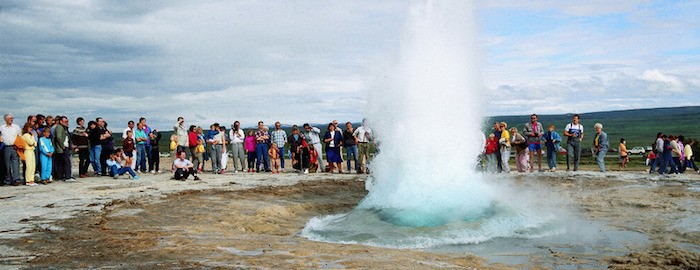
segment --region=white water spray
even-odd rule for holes
[[[372,126],[381,143],[381,151],[372,162],[372,185],[366,198],[351,213],[311,219],[301,234],[313,240],[347,243],[359,243],[381,246],[417,248],[443,245],[476,243],[499,237],[536,237],[553,233],[556,229],[548,227],[546,218],[532,218],[496,199],[493,190],[481,180],[481,175],[474,172],[477,158],[483,146],[482,124],[483,102],[477,66],[476,28],[472,5],[469,1],[429,1],[412,4],[407,24],[406,35],[400,51],[399,65],[395,69],[387,87],[372,92],[369,98]]]

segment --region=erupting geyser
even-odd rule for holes
[[[498,237],[533,237],[553,232],[542,218],[533,219],[498,199],[491,189],[474,170],[477,158],[483,146],[483,136],[481,132],[484,98],[479,86],[475,19],[469,1],[431,1],[416,3],[411,7],[398,65],[392,73],[387,87],[373,91],[369,97],[372,128],[381,142],[381,151],[371,163],[372,173],[368,196],[351,213],[311,219],[301,234],[313,240],[411,248],[430,247],[439,245],[476,243]]]

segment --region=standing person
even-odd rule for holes
[[[658,131],[656,141],[652,144],[653,151],[655,154],[655,159],[653,159],[651,163],[651,167],[649,173],[653,173],[657,172],[657,165],[658,167],[658,171],[662,170],[661,169],[663,158],[663,145],[664,147],[663,133]]]
[[[71,135],[72,136],[72,140],[75,146],[75,151],[77,151],[79,156],[79,177],[83,178],[87,177],[87,171],[90,163],[89,158],[90,155],[88,141],[88,135],[84,120],[82,117],[78,117],[76,121],[77,127],[73,131]]]
[[[131,130],[126,130],[126,132],[122,141],[122,147],[124,156],[126,156],[125,161],[125,167],[133,168],[131,166],[133,160],[134,162],[134,155],[136,147],[135,146],[135,142],[133,138],[133,131]]]
[[[511,150],[511,138],[510,134],[507,129],[507,123],[501,122],[499,125],[501,132],[501,136],[499,140],[501,160],[502,171],[505,173],[510,173],[510,168],[508,163],[509,161]]]
[[[193,153],[191,151],[189,141],[188,131],[184,125],[184,118],[180,116],[177,120],[176,124],[174,125],[174,129],[176,136],[177,134],[178,142],[177,153],[185,152],[187,156],[191,158]]]
[[[609,143],[608,138],[606,133],[602,131],[603,125],[597,122],[594,126],[596,133],[593,143],[594,149],[594,156],[599,168],[600,172],[604,172],[606,171],[604,159],[606,155],[609,148]]]
[[[52,141],[50,137],[51,136],[50,129],[43,129],[42,136],[40,139],[40,161],[42,165],[41,178],[41,184],[47,184],[53,181],[51,179],[52,165],[52,156],[55,150]]]
[[[552,173],[556,171],[556,157],[560,146],[559,144],[562,139],[560,135],[555,131],[555,124],[549,124],[548,130],[544,135],[545,145],[547,149],[546,156],[547,154],[547,160],[549,169]]]
[[[246,167],[245,154],[245,150],[244,146],[245,136],[244,131],[240,127],[240,121],[235,121],[231,128],[229,132],[229,136],[231,143],[231,149],[233,157],[234,173],[241,171],[245,171]]]
[[[123,147],[124,154],[129,158],[124,162],[126,162],[125,166],[129,166],[133,169],[137,169],[137,159],[133,158],[138,156],[137,150],[135,146],[127,149]],[[134,143],[136,142],[135,133],[135,122],[130,120],[127,124],[127,128],[125,128],[122,134],[122,142],[127,138],[127,133],[131,134],[130,137],[132,142]]]
[[[485,145],[486,167],[486,172],[491,173],[495,173],[497,170],[496,154],[494,153],[498,152],[498,141],[495,136],[495,134],[491,133],[486,141]]]
[[[493,126],[493,133],[497,141],[500,141],[502,133],[503,132],[500,125],[500,122],[496,121]],[[496,151],[497,167],[497,172],[500,173],[503,171],[502,162],[502,158],[501,154],[500,149]]]
[[[20,182],[20,171],[19,166],[20,160],[16,150],[13,146],[16,140],[21,135],[21,129],[18,125],[13,123],[14,116],[9,113],[4,115],[5,125],[0,126],[0,133],[5,146],[3,151],[6,171],[5,184],[9,185],[18,186]]]
[[[670,136],[669,139],[671,148],[672,164],[672,168],[676,168],[671,172],[678,173],[683,173],[681,161],[682,154],[681,152],[681,148],[678,142],[678,137],[674,136]]]
[[[338,173],[342,174],[342,158],[340,152],[340,147],[343,141],[342,133],[335,129],[335,125],[331,122],[328,126],[328,131],[324,135],[324,141],[326,144],[326,150],[327,160],[329,164],[328,168],[328,172],[333,173],[336,164],[338,168]]]
[[[210,126],[210,130],[207,136],[207,142],[210,147],[210,155],[212,166],[212,172],[215,174],[220,174],[222,169],[221,170],[221,166],[222,144],[221,146],[222,138],[221,133],[219,130],[219,123],[215,123]]]
[[[263,164],[265,172],[270,172],[269,164],[268,145],[270,138],[266,128],[265,127],[263,121],[258,121],[258,130],[255,135],[256,141],[256,145],[257,161],[256,168],[257,172],[260,172],[260,167],[261,161]]]
[[[310,126],[307,122],[302,126],[306,131],[303,136],[305,137],[309,146],[315,148],[316,152],[320,155],[322,152],[322,147],[320,137],[320,132],[321,132],[319,128]],[[321,171],[325,171],[325,165],[321,156],[319,156],[318,161]]]
[[[584,137],[584,130],[583,126],[579,123],[580,119],[579,115],[575,114],[573,117],[573,122],[566,125],[564,135],[567,136],[567,156],[566,160],[567,164],[567,171],[570,171],[570,165],[573,161],[573,170],[576,171],[578,170],[580,158],[581,150],[581,143]]]
[[[304,140],[304,139],[303,135],[299,134],[299,131],[297,126],[295,125],[292,129],[292,134],[288,136],[287,140],[290,146],[291,159],[294,164],[297,159],[296,155]]]
[[[286,155],[285,146],[288,141],[288,137],[286,131],[282,129],[281,128],[281,123],[276,121],[275,126],[275,130],[270,133],[270,136],[273,143],[276,143],[279,149],[280,157],[280,161],[282,172],[284,172],[285,166],[285,161]]]
[[[147,172],[147,152],[146,147],[148,139],[145,129],[140,121],[137,125],[136,131],[134,133],[136,148],[137,155],[136,162],[137,163],[136,167],[136,171],[139,171],[143,173]]]
[[[102,146],[101,141],[105,135],[102,133],[102,129],[99,128],[96,121],[90,121],[88,124],[88,140],[90,144],[90,162],[92,163],[95,176],[101,176],[101,172],[102,166],[101,168],[100,158],[102,150]]]
[[[273,142],[269,150],[268,149],[268,154],[270,158],[272,174],[277,173],[279,174],[280,156],[280,151],[276,143]]]
[[[343,145],[346,149],[347,163],[347,169],[348,173],[351,173],[351,160],[355,162],[355,171],[359,173],[358,154],[358,150],[357,145],[359,140],[354,134],[354,130],[351,122],[346,122],[346,129],[343,133]]]
[[[686,163],[687,156],[685,150],[684,143],[686,142],[684,137],[683,135],[679,135],[676,140],[677,142],[680,154],[679,162],[677,164],[679,172],[680,173],[684,173],[686,169]]]
[[[624,138],[621,138],[620,140],[619,151],[621,160],[621,164],[620,167],[622,168],[626,168],[626,165],[629,160],[628,152],[626,146],[626,142]]]
[[[692,146],[696,141],[693,139],[689,139],[689,141],[685,144],[684,148],[686,157],[686,167],[692,169],[696,172],[700,172],[698,168],[694,163],[693,159],[695,158],[692,148]]]
[[[54,161],[56,165],[57,180],[64,180],[67,182],[74,182],[75,180],[72,176],[72,166],[71,157],[70,138],[68,130],[68,119],[64,116],[59,116],[55,119],[57,123],[54,135],[54,141],[55,154]]]
[[[176,134],[172,134],[170,137],[170,146],[169,144],[170,156],[171,160],[175,160],[176,156],[177,144],[178,138]],[[171,171],[174,172],[175,170],[174,166],[171,166]]]
[[[162,137],[158,130],[154,129],[149,133],[149,141],[151,153],[151,158],[148,160],[149,164],[149,171],[153,174],[161,172],[160,167],[160,160],[159,143]]]
[[[246,138],[245,136],[244,142],[244,146],[246,153],[247,151],[247,156],[248,172],[251,173],[255,171],[256,154],[256,142],[254,132],[253,130],[248,130],[248,134]]]
[[[191,125],[187,131],[187,142],[188,146],[186,151],[185,151],[188,157],[194,165],[195,170],[202,173],[203,163],[204,163],[203,154],[206,150],[203,145],[201,150],[199,147],[200,143],[204,145],[203,130],[198,129],[196,125]]]
[[[35,183],[34,174],[36,165],[35,150],[37,143],[32,133],[31,132],[33,127],[33,123],[26,123],[23,129],[21,138],[24,140],[25,146],[24,150],[25,162],[25,184],[28,186],[36,186],[39,185]]]
[[[300,145],[296,148],[296,152],[294,154],[293,167],[300,173],[307,174],[311,168],[311,151],[315,151],[314,147],[310,147],[304,140],[302,140]]]
[[[184,181],[188,178],[189,175],[193,175],[195,181],[202,180],[196,175],[198,171],[194,168],[194,164],[190,161],[186,159],[186,152],[180,152],[177,159],[173,162],[176,169],[174,175],[174,179]]]
[[[528,156],[529,146],[525,137],[521,135],[515,127],[510,128],[510,135],[512,139],[511,142],[512,147],[514,147],[516,151],[515,160],[516,164],[516,168],[518,172],[527,172],[530,163],[528,163]]]
[[[97,125],[101,130],[102,135],[101,137],[102,151],[99,159],[102,170],[101,173],[102,176],[107,176],[106,161],[113,152],[114,150],[113,145],[113,141],[112,132],[108,128],[108,124],[101,118],[97,118]]]
[[[367,118],[362,120],[362,125],[355,130],[352,134],[357,138],[358,148],[358,160],[360,164],[359,168],[358,173],[367,173],[366,165],[369,161],[370,140],[372,139],[372,131],[369,127]]]
[[[542,173],[542,155],[541,138],[544,132],[542,124],[538,122],[538,118],[537,114],[531,114],[531,122],[525,124],[525,126],[523,130],[523,134],[526,138],[528,145],[530,164],[530,172],[534,172],[534,155],[537,154],[537,159],[538,171]]]
[[[222,124],[219,128],[222,140],[220,142],[222,150],[221,157],[221,164],[220,166],[221,170],[221,174],[225,174],[225,171],[227,167],[228,159],[228,153],[227,148],[229,140],[230,141],[227,134],[226,129]]]
[[[145,135],[146,135],[145,148],[147,164],[152,164],[151,160],[155,157],[152,156],[152,147],[150,135],[149,135],[153,130],[147,125],[147,121],[145,117],[141,117],[138,122],[142,124],[141,125]],[[147,168],[147,171],[154,173],[154,172],[153,168]]]

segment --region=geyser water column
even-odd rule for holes
[[[500,200],[473,169],[483,144],[483,136],[481,132],[483,103],[477,67],[477,51],[475,21],[471,2],[462,0],[412,2],[397,66],[392,71],[386,87],[372,90],[369,97],[371,125],[380,144],[380,152],[371,162],[371,184],[367,196],[351,213],[312,218],[302,232],[302,236],[313,240],[343,243],[359,243],[378,246],[406,248],[420,248],[447,245],[477,243],[499,237],[529,238],[556,233],[549,225],[547,217],[538,217]]]
[[[387,88],[373,91],[369,98],[372,126],[381,142],[381,152],[372,162],[372,176],[374,185],[369,194],[359,207],[366,209],[376,209],[385,214],[388,221],[405,226],[435,226],[466,218],[478,217],[491,203],[489,190],[473,171],[483,138],[481,131],[482,121],[482,96],[477,68],[477,51],[475,21],[470,1],[429,1],[417,2],[411,7],[404,41],[400,50],[399,64],[394,71]]]

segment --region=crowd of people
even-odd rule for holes
[[[565,126],[563,134],[566,139],[566,148],[559,146],[563,140],[562,136],[557,132],[554,124],[549,124],[546,132],[544,127],[539,121],[538,114],[532,114],[529,122],[524,125],[521,134],[515,126],[509,129],[506,122],[495,122],[492,131],[485,140],[485,145],[483,155],[486,161],[484,171],[494,173],[510,173],[509,161],[513,148],[515,152],[515,164],[518,172],[534,172],[536,166],[538,172],[543,172],[542,165],[543,146],[546,150],[546,155],[548,170],[552,172],[556,171],[557,162],[556,158],[558,152],[566,152],[566,171],[578,171],[579,167],[584,136],[584,128],[580,121],[580,116],[577,114],[572,116],[572,121]],[[650,173],[658,172],[659,174],[682,173],[689,167],[696,172],[700,172],[693,161],[694,157],[691,145],[695,144],[694,140],[685,141],[684,136],[665,135],[659,132],[646,163],[651,166]],[[607,133],[603,131],[603,125],[597,122],[594,126],[595,132],[593,138],[591,151],[600,172],[606,172],[605,158],[610,148],[610,144]],[[619,153],[620,167],[626,167],[629,157],[625,138],[620,138]]]
[[[78,178],[110,176],[117,178],[122,175],[127,175],[136,180],[143,173],[161,174],[159,143],[161,139],[161,133],[147,124],[146,118],[140,118],[138,122],[128,121],[127,126],[122,133],[121,147],[115,144],[115,139],[105,120],[99,117],[85,125],[85,120],[81,116],[75,120],[76,127],[69,132],[69,119],[65,116],[30,115],[21,128],[15,122],[14,116],[9,113],[4,115],[5,124],[0,125],[0,180],[0,184],[17,186],[22,184],[33,186],[59,181],[74,182],[72,156],[78,154]],[[194,125],[185,128],[184,117],[179,117],[170,140],[170,147],[173,163],[165,169],[172,171],[174,179],[183,180],[192,175],[196,181],[201,179],[196,174],[203,172],[207,160],[211,162],[211,172],[225,175],[230,151],[233,163],[233,173],[256,172],[280,173],[285,171],[285,159],[289,156],[295,171],[300,173],[319,172],[334,172],[343,173],[341,147],[346,150],[347,172],[366,173],[372,133],[365,120],[356,130],[351,123],[347,121],[344,132],[335,120],[327,126],[327,130],[323,135],[319,128],[307,124],[303,124],[303,131],[295,124],[289,136],[278,121],[271,133],[261,120],[256,130],[244,132],[237,120],[228,132],[224,126],[214,123],[206,133],[202,128]],[[323,143],[325,148],[328,165],[322,160]],[[87,173],[92,165],[92,174]]]

